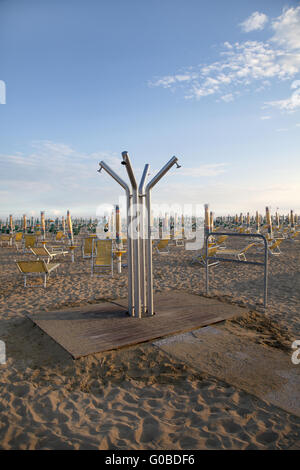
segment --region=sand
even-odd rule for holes
[[[12,248],[0,247],[0,339],[5,341],[7,350],[7,363],[0,366],[0,449],[255,449],[279,449],[300,448],[300,418],[242,389],[242,385],[233,385],[204,370],[199,356],[195,367],[150,343],[94,355],[73,361],[66,351],[26,318],[27,313],[41,313],[51,310],[125,297],[127,288],[127,271],[114,277],[90,278],[90,260],[83,260],[78,249],[75,263],[71,263],[69,257],[63,258],[57,276],[51,277],[45,290],[40,280],[30,280],[26,289],[14,263],[15,259],[25,258]],[[300,243],[285,241],[282,245],[283,255],[270,259],[269,294],[269,307],[265,312],[262,307],[262,271],[260,267],[238,266],[227,263],[211,268],[211,295],[225,302],[231,302],[246,306],[251,313],[234,320],[219,323],[218,327],[244,341],[270,350],[276,349],[288,358],[292,355],[291,343],[300,337],[299,307],[300,303]],[[156,292],[169,290],[174,288],[201,295],[204,291],[204,268],[191,262],[195,253],[173,246],[169,255],[154,255],[154,284]],[[258,259],[256,254],[249,254],[249,259]]]

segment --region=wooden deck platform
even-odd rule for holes
[[[74,359],[91,354],[97,353],[132,345],[192,330],[201,327],[213,324],[232,317],[242,315],[247,311],[243,308],[213,299],[178,291],[169,291],[155,295],[155,310],[156,314],[152,317],[147,317],[140,319],[129,317],[127,313],[127,300],[121,299],[113,303],[106,302],[65,310],[54,311],[27,315],[30,319],[59,344],[70,353]]]

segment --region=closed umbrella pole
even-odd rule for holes
[[[278,229],[280,224],[279,221],[279,216],[277,210],[275,215],[276,225],[277,229]]]
[[[64,235],[65,233],[65,218],[66,217],[62,216],[62,228]]]
[[[41,211],[41,222],[42,236],[44,241],[45,239],[45,231],[46,233],[45,226],[45,215],[44,211]]]
[[[294,213],[293,210],[290,210],[290,226],[292,231],[294,231],[295,227]]]
[[[9,221],[10,231],[12,234],[14,230],[13,229],[13,217],[11,213],[9,216]]]
[[[70,243],[72,246],[74,242],[73,235],[73,231],[72,222],[70,214],[70,212],[68,209],[67,214],[67,223],[68,231],[68,235],[70,242]]]
[[[24,214],[23,217],[23,229],[24,233],[26,233],[27,223],[26,218],[26,214]]]
[[[162,239],[162,232],[163,226],[163,222],[161,217],[159,217],[159,239]]]
[[[206,236],[209,232],[210,234],[210,222],[209,205],[207,204],[204,205],[205,213],[205,234]]]
[[[260,224],[258,211],[256,211],[256,218],[255,216],[256,222],[256,232],[259,233],[260,231]]]
[[[270,213],[269,207],[267,205],[266,210],[266,219],[268,230],[269,238],[271,239],[273,238],[272,223]]]
[[[248,211],[247,213],[247,228],[249,231],[250,227],[250,215]]]
[[[214,215],[212,211],[210,213],[210,231],[213,232],[214,230]]]

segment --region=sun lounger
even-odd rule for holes
[[[36,256],[39,261],[41,259],[44,260],[46,259],[48,264],[56,256],[61,255],[65,256],[69,252],[60,250],[52,251],[50,252],[46,246],[41,246],[43,247],[36,247],[30,248],[31,252]]]
[[[24,237],[24,251],[30,252],[30,248],[33,248],[36,244],[36,238],[37,238],[35,234],[25,234]]]
[[[296,231],[291,233],[290,232],[288,239],[294,241],[299,241],[295,239],[300,235],[300,231]]]
[[[111,275],[113,278],[113,247],[112,240],[101,240],[94,238],[92,242],[91,268],[91,276],[94,276],[98,269],[102,270],[103,268],[105,269],[109,268],[111,271]]]
[[[1,234],[0,241],[1,246],[8,245],[6,246],[11,246],[12,240],[12,235],[10,234]]]
[[[168,254],[169,252],[169,245],[168,247],[170,240],[168,239],[162,239],[157,243],[155,247],[157,252],[157,253],[162,254]]]
[[[270,254],[275,255],[279,255],[282,253],[280,249],[280,246],[283,240],[285,240],[285,238],[278,238],[276,239],[275,239],[268,244],[268,249]]]
[[[95,238],[96,237],[88,237],[83,240],[82,249],[82,255],[84,259],[90,258],[92,257],[92,253],[93,241]]]
[[[22,247],[23,237],[23,232],[17,232],[15,236],[14,242],[15,248],[16,246],[17,251]]]
[[[24,287],[26,287],[26,280],[27,276],[44,276],[44,286],[46,289],[47,278],[50,274],[52,272],[57,269],[60,264],[58,263],[47,263],[43,260],[36,260],[34,261],[16,261],[17,266],[19,270],[24,277]]]
[[[64,242],[67,237],[64,233],[63,231],[58,231],[56,234],[55,238],[55,242]]]
[[[228,255],[232,256],[237,259],[241,261],[246,261],[246,252],[251,248],[256,245],[258,245],[255,243],[251,243],[244,248],[240,250],[234,249],[223,249],[218,252],[223,256],[224,255]]]
[[[199,262],[204,265],[206,265],[206,255],[204,250],[203,250],[195,256],[193,257],[192,262]],[[216,246],[210,246],[212,247],[208,247],[208,255],[209,257],[213,257],[216,256],[218,249],[218,247]],[[208,266],[211,266],[219,264],[219,261],[213,261],[208,263]]]

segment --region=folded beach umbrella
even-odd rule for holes
[[[41,211],[41,226],[43,238],[45,241],[45,235],[46,231],[45,224],[45,215],[44,211]]]
[[[65,233],[65,218],[66,217],[62,216],[62,228],[64,235]]]
[[[295,229],[295,224],[294,213],[292,209],[290,212],[290,226],[292,231],[296,230]]]
[[[270,213],[269,207],[267,205],[266,210],[266,221],[268,229],[269,237],[270,238],[272,239],[273,237],[272,223]]]
[[[9,221],[10,231],[12,234],[14,230],[13,229],[13,218],[11,213],[9,216]]]
[[[214,214],[211,210],[210,212],[210,231],[213,232],[214,230]]]
[[[256,232],[259,233],[260,231],[260,217],[258,211],[256,211],[256,219],[255,217],[256,223]]]
[[[159,239],[162,239],[162,232],[163,222],[162,217],[159,217],[158,221],[159,229]]]
[[[27,223],[26,218],[26,214],[24,214],[23,217],[23,229],[24,233],[26,233]]]
[[[182,239],[186,238],[185,237],[185,227],[184,220],[184,216],[182,213],[181,218],[181,229]]]
[[[205,229],[204,231],[206,236],[210,231],[210,222],[209,205],[207,204],[204,205],[205,213]]]
[[[169,232],[169,218],[168,213],[165,213],[164,224],[164,228],[167,233]]]
[[[68,209],[67,214],[67,223],[68,231],[68,235],[70,242],[70,243],[72,246],[74,242],[73,235],[73,231],[72,222],[70,214],[70,212]]]

